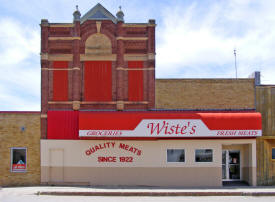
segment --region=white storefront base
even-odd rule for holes
[[[41,182],[44,184],[76,184],[99,185],[118,185],[137,186],[141,185],[154,186],[174,186],[197,187],[201,186],[214,187],[222,186],[222,150],[238,147],[241,152],[242,158],[241,164],[242,176],[241,180],[245,180],[251,185],[256,186],[256,139],[216,139],[178,140],[144,140],[140,141],[120,140],[41,140]],[[185,156],[184,162],[167,162],[167,149],[180,149],[184,150]],[[212,150],[212,162],[195,162],[195,151],[198,149],[208,149]]]

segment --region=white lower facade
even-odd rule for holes
[[[150,186],[167,186],[190,187],[221,187],[224,181],[244,181],[253,186],[256,186],[256,138],[250,139],[200,139],[150,140],[47,140],[41,140],[41,180],[42,184],[74,184],[97,185],[103,185]],[[173,155],[170,158],[171,152],[181,152],[181,162],[174,162]],[[201,162],[197,155],[203,159],[204,151],[208,152],[208,162]]]

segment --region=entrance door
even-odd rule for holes
[[[223,181],[237,181],[241,180],[240,171],[240,151],[238,150],[223,150],[222,153],[222,177]]]

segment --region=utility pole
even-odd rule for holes
[[[235,63],[235,67],[236,77],[237,80],[237,68],[236,55],[236,47],[234,50]]]

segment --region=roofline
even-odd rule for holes
[[[41,114],[41,111],[0,111],[0,114],[6,114],[4,113],[9,114]]]
[[[88,17],[92,12],[94,10],[97,8],[101,9],[108,15],[109,19],[105,19],[105,20],[109,20],[113,22],[115,25],[117,22],[117,18],[109,11],[103,6],[99,3],[96,4],[96,5],[83,15],[80,19],[80,24],[82,24],[87,20],[103,20],[101,19],[89,19],[89,17]]]
[[[154,112],[185,112],[198,113],[200,112],[205,113],[209,112],[210,113],[212,112],[217,113],[221,112],[228,113],[233,112],[231,113],[237,112],[241,112],[245,113],[250,112],[256,112],[256,109],[254,108],[249,108],[245,109],[159,109],[141,110],[126,110],[122,111],[112,110],[79,110],[79,112],[103,112],[101,113],[108,112],[145,112],[149,112],[147,113]],[[56,111],[57,110],[53,110],[51,111]],[[50,111],[52,110],[48,110]],[[65,109],[64,111],[66,111]]]
[[[156,80],[237,80],[235,81],[240,80],[254,80],[254,78],[237,78],[239,79],[233,78],[156,78]]]

